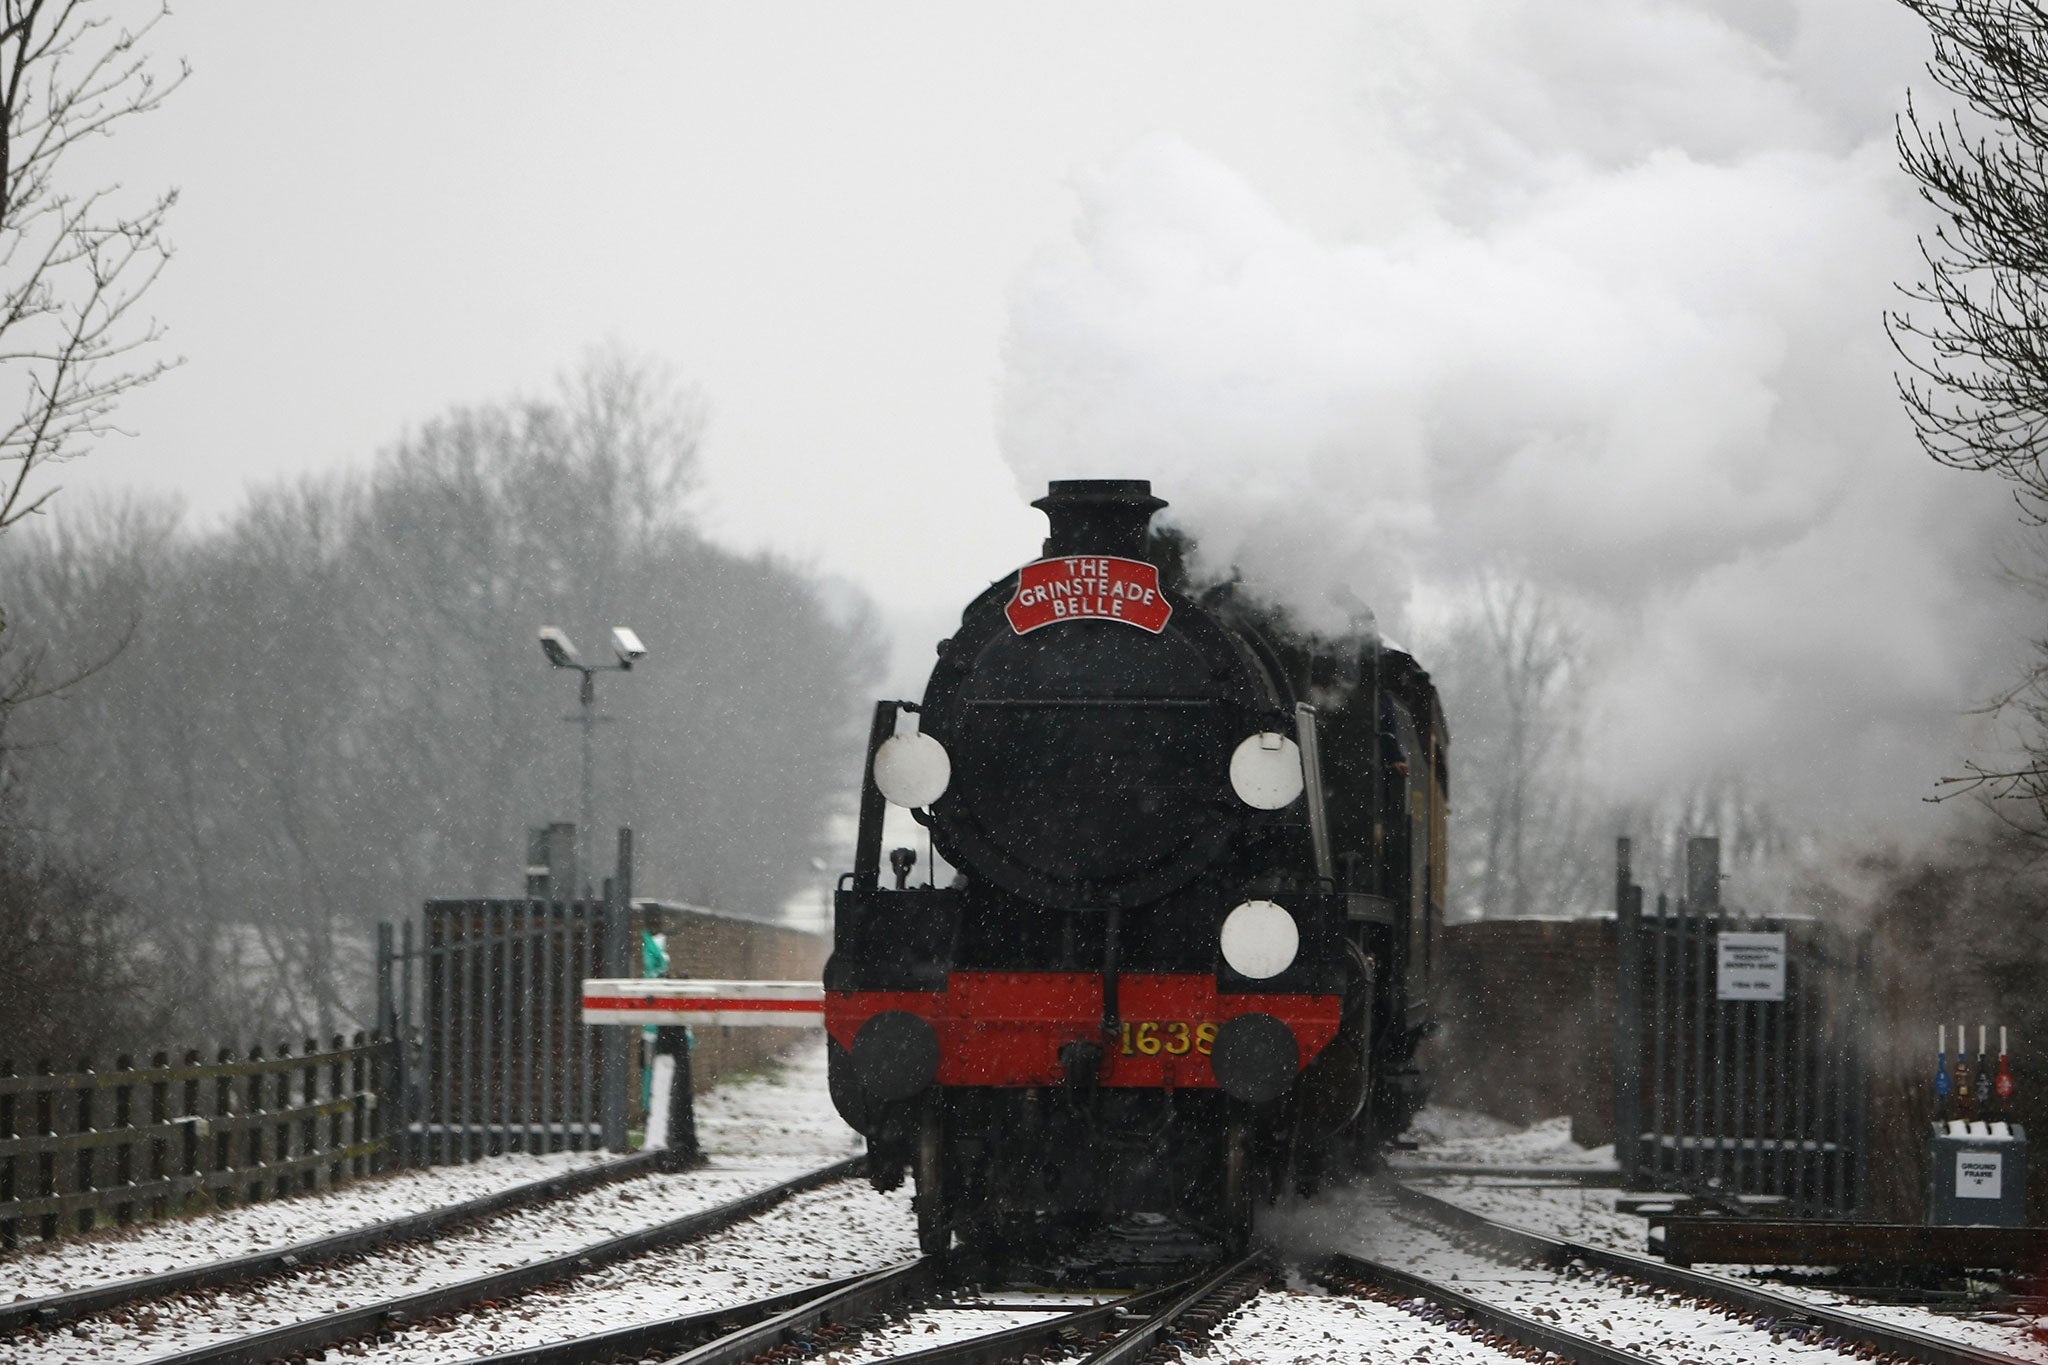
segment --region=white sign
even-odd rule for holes
[[[2002,1194],[2002,1153],[1992,1152],[1958,1151],[1956,1155],[1956,1197],[1961,1198],[1984,1199],[2000,1199]]]
[[[1781,1001],[1785,1000],[1786,960],[1786,935],[1782,932],[1720,932],[1718,936],[1717,999],[1725,1001]]]

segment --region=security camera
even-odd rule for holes
[[[619,626],[612,629],[612,646],[622,666],[630,668],[632,664],[646,654],[646,648],[635,632],[630,628]]]
[[[540,644],[550,663],[557,667],[570,668],[581,668],[581,661],[573,645],[560,629],[551,626],[542,628],[539,633]]]

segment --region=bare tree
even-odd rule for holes
[[[1596,882],[1586,850],[1592,818],[1578,762],[1583,734],[1585,644],[1562,608],[1533,585],[1490,575],[1478,585],[1476,608],[1431,656],[1456,730],[1460,819],[1453,825],[1460,884],[1471,889],[1478,914],[1507,917],[1575,912],[1594,908]]]
[[[55,489],[30,490],[31,477],[52,464],[85,453],[95,438],[113,431],[112,412],[120,396],[158,377],[175,361],[149,358],[163,330],[139,305],[172,253],[162,229],[178,192],[166,190],[138,204],[127,201],[118,185],[82,190],[65,185],[61,172],[81,146],[131,117],[155,110],[189,73],[183,62],[168,80],[160,77],[142,44],[169,10],[160,8],[139,26],[123,25],[95,0],[0,0],[0,531],[40,508]]]
[[[0,570],[25,633],[49,640],[49,677],[94,661],[136,621],[130,645],[101,672],[16,716],[26,811],[43,847],[82,850],[139,919],[168,982],[214,982],[246,1012],[222,1027],[333,1031],[366,1005],[366,951],[375,919],[411,913],[425,896],[515,894],[522,887],[526,827],[577,814],[578,729],[562,722],[576,695],[536,648],[536,627],[555,622],[588,639],[616,622],[637,627],[653,652],[602,696],[596,823],[636,827],[642,890],[770,915],[811,877],[809,855],[827,851],[831,818],[858,763],[862,698],[879,670],[874,624],[833,604],[805,574],[766,557],[741,556],[703,540],[686,514],[699,420],[693,401],[647,366],[600,355],[550,395],[460,409],[425,423],[366,472],[261,492],[225,527],[182,532],[165,509],[68,509],[0,539]]]
[[[2016,498],[2037,528],[2048,524],[2048,340],[2048,11],[2036,0],[1900,0],[1927,24],[1933,44],[1928,74],[1961,105],[1938,118],[1924,118],[1910,97],[1895,134],[1902,166],[1941,218],[1932,234],[1921,239],[1924,277],[1901,289],[1909,303],[1887,315],[1887,329],[1906,366],[1896,382],[1923,449],[1942,464],[1996,474],[2014,483]],[[1971,760],[1960,777],[1943,779],[1949,795],[1967,792],[2017,800],[2048,816],[2048,641],[2041,641],[2033,668],[1985,707],[2017,721],[2022,733],[2016,751],[1993,761]]]

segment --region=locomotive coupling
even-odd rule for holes
[[[1102,1046],[1092,1042],[1078,1040],[1064,1044],[1057,1053],[1063,1075],[1062,1084],[1072,1089],[1091,1090],[1097,1085],[1105,1053]]]

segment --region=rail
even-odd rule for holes
[[[1187,1324],[1207,1330],[1228,1310],[1260,1291],[1274,1267],[1269,1254],[1261,1249],[1228,1264],[1200,1282],[1186,1294],[1120,1335],[1116,1340],[1088,1356],[1085,1365],[1135,1365],[1171,1331]]]
[[[1378,1262],[1338,1253],[1326,1261],[1315,1278],[1332,1287],[1355,1293],[1355,1285],[1376,1289],[1393,1297],[1425,1300],[1443,1310],[1450,1322],[1468,1325],[1506,1338],[1519,1345],[1585,1365],[1654,1365],[1647,1357],[1499,1307],[1428,1278]]]
[[[667,1166],[666,1152],[648,1152],[525,1183],[473,1199],[265,1251],[144,1276],[126,1278],[62,1294],[0,1304],[0,1333],[27,1326],[52,1327],[121,1307],[196,1289],[237,1285],[435,1235],[465,1222],[538,1205]]]
[[[932,1285],[939,1270],[935,1259],[926,1255],[865,1276],[760,1323],[737,1330],[675,1358],[667,1365],[734,1365],[782,1348],[797,1338],[832,1324],[850,1324],[878,1312]]]
[[[2014,1365],[2010,1357],[1707,1273],[1624,1252],[1572,1242],[1492,1220],[1443,1199],[1397,1184],[1389,1186],[1397,1202],[1448,1227],[1549,1267],[1562,1268],[1573,1264],[1633,1279],[1698,1299],[1776,1320],[1811,1323],[1846,1340],[1935,1365]]]
[[[502,1301],[628,1258],[699,1239],[764,1212],[796,1194],[858,1173],[865,1158],[857,1157],[820,1168],[711,1208],[560,1254],[417,1293],[366,1304],[154,1358],[154,1365],[254,1365],[281,1358],[308,1356],[363,1337],[403,1330],[482,1304]]]

